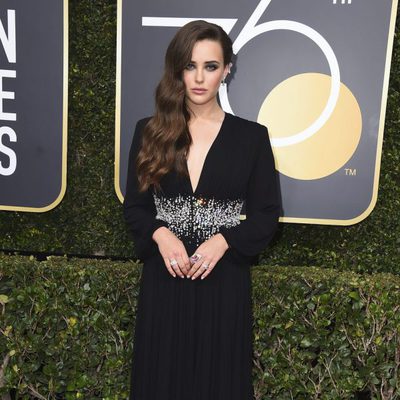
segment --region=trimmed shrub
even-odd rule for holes
[[[400,359],[400,277],[385,273],[371,275],[336,271],[332,269],[312,267],[259,266],[252,269],[254,309],[254,382],[257,400],[316,399],[332,400],[343,399],[359,399],[394,400],[400,397],[399,375]],[[10,257],[0,256],[0,308],[2,312],[0,323],[0,395],[16,390],[18,398],[77,399],[123,399],[128,397],[133,335],[141,268],[139,263],[52,257],[41,263],[30,257]]]

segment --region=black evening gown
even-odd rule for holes
[[[162,192],[151,189],[144,193],[138,193],[134,162],[140,146],[142,131],[149,118],[142,119],[137,123],[129,156],[126,196],[123,205],[125,219],[134,239],[136,254],[143,262],[134,339],[130,400],[250,400],[254,399],[252,379],[252,310],[250,269],[255,256],[265,248],[276,230],[280,211],[277,178],[267,128],[257,123],[226,113],[222,125],[206,156],[197,187],[193,190],[190,179],[179,175],[174,171],[164,176],[161,181]],[[152,237],[153,232],[160,226],[166,226],[182,240],[190,257],[199,245],[213,235],[219,232],[224,236],[230,247],[205,279],[188,279],[170,275]],[[243,207],[247,218],[239,218]]]

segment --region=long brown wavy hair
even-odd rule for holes
[[[142,137],[142,145],[136,160],[136,168],[140,192],[146,191],[152,184],[156,190],[160,190],[160,181],[163,176],[174,169],[179,174],[189,176],[186,167],[186,158],[192,141],[188,127],[190,115],[186,105],[185,86],[183,80],[183,71],[191,60],[193,48],[196,42],[207,39],[216,41],[221,44],[225,66],[231,62],[232,56],[232,41],[223,29],[218,25],[201,20],[197,20],[188,23],[179,29],[168,46],[165,57],[164,73],[155,91],[155,111],[154,115],[145,126]]]

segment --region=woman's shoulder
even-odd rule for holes
[[[148,116],[141,118],[137,120],[136,126],[137,130],[138,128],[141,129],[145,127],[148,122],[149,122],[152,117],[153,116]]]
[[[268,136],[268,129],[266,126],[255,121],[249,120],[245,118],[235,115],[228,113],[227,114],[231,120],[231,124],[235,131],[236,131],[243,136],[243,135],[248,139],[250,135],[257,141],[261,140],[267,136]]]
[[[134,140],[141,142],[143,135],[144,129],[148,122],[151,120],[152,116],[146,116],[148,117],[144,117],[137,120],[136,125],[134,131]]]

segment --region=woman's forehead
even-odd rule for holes
[[[206,39],[203,40],[199,41],[198,40],[195,44],[192,51],[192,60],[195,61],[197,60],[202,62],[213,61],[221,61],[223,57],[223,53],[221,45],[218,41]]]

